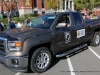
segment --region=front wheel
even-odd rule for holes
[[[100,43],[100,33],[99,32],[95,32],[94,36],[93,36],[91,45],[94,46],[98,46]]]
[[[32,71],[37,73],[41,73],[47,70],[49,67],[51,63],[52,57],[50,52],[47,48],[43,47],[42,47],[38,49],[33,53],[31,61],[31,69]]]

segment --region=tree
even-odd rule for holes
[[[75,9],[77,10],[85,8],[88,9],[92,9],[99,6],[100,8],[100,0],[73,0],[75,5]]]
[[[17,0],[1,0],[2,4],[2,8],[4,3],[5,7],[6,5],[7,10],[7,14],[8,22],[10,21],[12,12],[16,9],[18,9],[17,3],[18,5],[17,1],[18,2]]]
[[[94,7],[100,7],[100,0],[94,0]]]
[[[84,8],[84,3],[83,5],[82,0],[73,0],[74,2],[75,10],[79,10]]]
[[[47,4],[50,10],[52,8],[56,10],[57,10],[58,7],[59,9],[60,1],[61,0],[47,0]]]

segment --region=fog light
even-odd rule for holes
[[[16,67],[20,64],[19,63],[18,59],[11,59],[12,65]]]

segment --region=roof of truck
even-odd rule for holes
[[[57,15],[69,13],[80,13],[78,12],[71,11],[69,12],[58,12],[52,13],[42,14],[45,15]]]

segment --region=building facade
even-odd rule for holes
[[[65,12],[68,8],[69,9],[73,11],[74,11],[74,5],[73,0],[60,0],[61,2],[59,11],[60,10],[65,10]]]
[[[23,15],[24,14],[34,13],[35,11],[39,11],[40,9],[45,12],[45,13],[48,12],[49,9],[48,9],[48,6],[47,6],[47,0],[16,0],[17,2],[16,2],[16,5],[17,5],[18,9],[20,15]],[[60,2],[60,8],[56,10],[59,10],[59,11],[66,11],[69,8],[69,9],[74,10],[74,3],[73,3],[73,0],[60,0],[61,2]],[[6,12],[7,11],[7,8],[5,6],[2,7],[2,5],[0,9],[2,9],[2,11]],[[1,3],[1,5],[3,4]],[[2,8],[3,8],[3,9]]]

